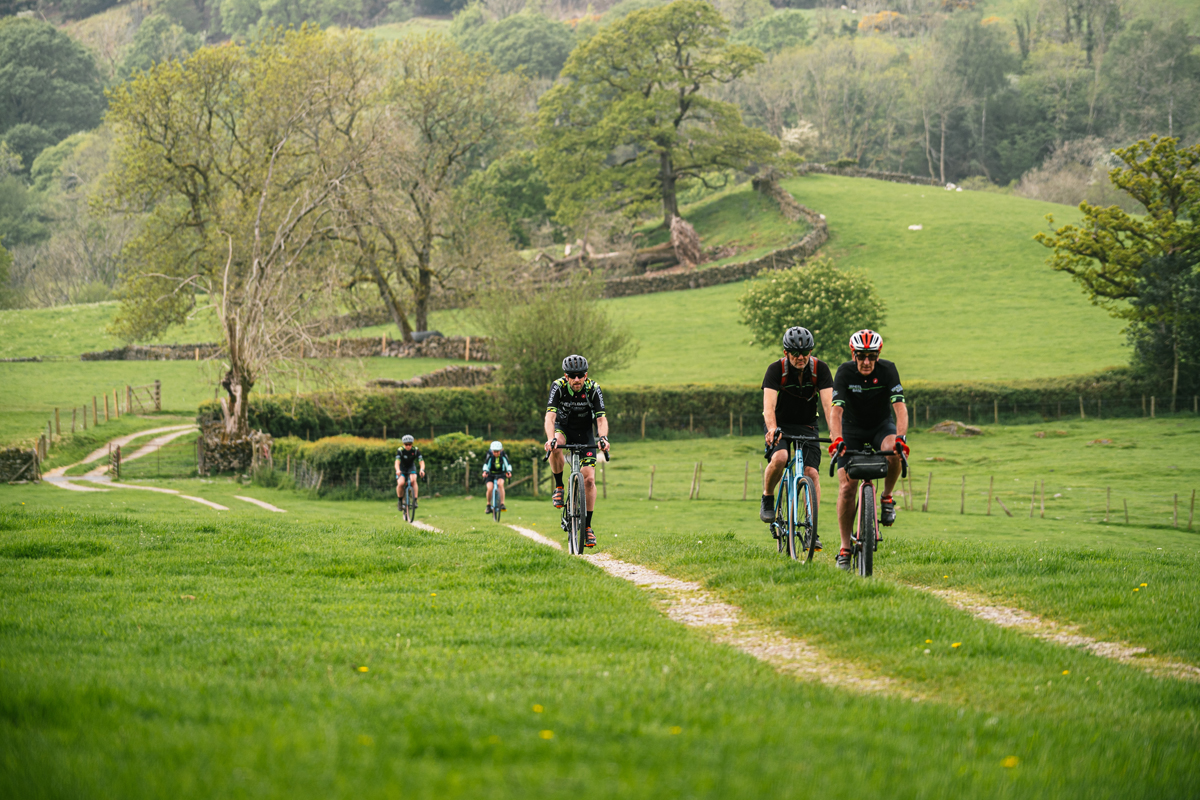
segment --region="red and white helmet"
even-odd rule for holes
[[[868,352],[876,352],[880,350],[883,342],[882,337],[879,333],[869,329],[864,329],[856,332],[849,338],[849,345],[851,350],[857,352],[867,351]]]

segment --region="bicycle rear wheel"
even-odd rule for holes
[[[500,499],[500,490],[497,483],[493,481],[492,506],[492,511],[495,522],[500,522],[501,518]]]
[[[787,551],[786,535],[788,512],[787,493],[786,488],[788,484],[788,476],[786,472],[777,490],[777,497],[775,505],[775,518],[771,525],[772,532],[777,542],[777,552],[782,553]]]
[[[800,555],[804,548],[804,544],[801,540],[803,530],[799,524],[804,508],[803,486],[802,479],[797,479],[794,485],[795,501],[789,503],[790,507],[788,511],[786,526],[787,550],[788,556],[794,560],[799,560]]]
[[[573,473],[571,480],[571,495],[569,499],[570,520],[569,527],[569,552],[574,555],[581,555],[584,548],[583,539],[585,534],[586,508],[586,499],[584,482],[581,474]]]
[[[797,506],[799,523],[798,532],[802,537],[800,549],[806,552],[806,563],[812,562],[816,549],[816,542],[817,526],[816,522],[817,506],[813,482],[811,478],[804,476],[799,484]]]
[[[875,487],[871,484],[865,482],[862,488],[858,516],[859,539],[858,544],[858,571],[861,576],[868,577],[872,575],[873,569],[873,556],[875,544],[877,520],[875,508]]]
[[[405,521],[411,523],[415,518],[415,510],[413,507],[413,501],[411,483],[406,483],[403,501],[403,514]]]

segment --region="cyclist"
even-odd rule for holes
[[[417,508],[418,488],[418,481],[412,477],[419,473],[421,478],[425,478],[425,469],[423,456],[418,448],[414,444],[414,437],[410,435],[403,435],[402,440],[402,447],[398,448],[395,460],[395,471],[397,478],[397,487],[398,507],[402,501],[404,489],[408,481],[412,480],[413,498],[413,508]]]
[[[511,465],[503,449],[501,441],[493,441],[490,446],[488,455],[485,459],[482,469],[482,476],[486,483],[486,504],[485,513],[490,514],[492,510],[491,499],[493,495],[493,481],[498,485],[500,497],[500,511],[507,511],[504,503],[505,493],[505,479],[510,479],[512,472]]]
[[[909,450],[906,440],[908,419],[901,381],[895,363],[880,358],[883,340],[879,333],[866,329],[853,333],[849,341],[853,361],[844,362],[838,369],[833,382],[833,410],[829,419],[830,435],[833,441],[829,448],[830,455],[838,458],[839,493],[837,505],[842,547],[837,557],[837,567],[851,570],[851,541],[858,481],[849,479],[845,471],[844,450],[860,450],[868,446],[884,451],[899,450],[907,457]],[[889,467],[880,503],[880,524],[891,527],[895,520],[895,504],[891,494],[901,470],[899,456],[888,456]]]
[[[552,384],[544,420],[547,439],[544,447],[548,453],[555,484],[552,501],[555,508],[563,508],[565,504],[563,480],[565,457],[562,451],[551,448],[553,443],[588,445],[590,449],[584,452],[581,462],[581,473],[584,479],[586,502],[586,518],[585,547],[595,547],[596,540],[592,525],[592,519],[596,496],[595,473],[597,439],[593,435],[593,421],[599,437],[598,443],[600,450],[609,451],[608,426],[602,393],[598,384],[587,378],[588,364],[584,356],[572,354],[561,362],[564,375]]]
[[[769,524],[776,517],[773,501],[775,490],[789,461],[789,442],[780,438],[780,434],[818,437],[816,421],[819,401],[827,419],[831,419],[832,375],[827,364],[810,355],[816,344],[810,330],[799,326],[788,328],[783,337],[784,357],[774,362],[768,367],[762,383],[763,395],[763,412],[767,466],[764,472],[760,519]],[[813,502],[819,506],[819,481],[820,449],[815,441],[803,444],[804,474],[811,478],[814,488]],[[816,549],[822,549],[818,536]]]

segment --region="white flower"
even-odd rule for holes
[[[908,229],[912,231],[919,231],[923,229],[923,226],[920,224],[913,225],[908,225]]]

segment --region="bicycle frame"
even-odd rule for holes
[[[873,572],[873,555],[879,542],[878,531],[879,527],[878,514],[879,507],[877,490],[873,478],[849,478],[858,482],[855,493],[854,528],[851,535],[853,557],[859,573],[868,578]],[[907,460],[901,450],[877,451],[871,448],[866,450],[843,450],[842,455],[878,455],[886,457],[899,455],[901,463],[901,478],[907,477]],[[864,496],[869,491],[871,495],[871,520],[869,526],[871,530],[863,534],[864,515],[860,511],[864,508]],[[830,477],[835,474],[837,467],[836,457],[830,464]],[[869,536],[871,542],[863,541]]]
[[[568,534],[569,551],[573,556],[582,554],[584,546],[582,541],[586,524],[584,515],[575,520],[572,509],[583,508],[586,515],[586,497],[577,497],[576,491],[583,491],[583,479],[581,473],[582,452],[594,448],[590,445],[578,444],[555,444],[551,448],[570,452],[570,476],[567,480],[561,526]],[[608,452],[601,450],[606,461],[610,460]],[[543,460],[548,462],[550,453],[548,451]]]
[[[802,517],[797,516],[798,494],[797,486],[805,475],[802,444],[808,442],[826,442],[830,440],[817,437],[787,435],[782,433],[775,439],[793,443],[793,455],[786,465],[777,490],[776,508],[781,507],[786,497],[788,513],[787,526],[784,530],[775,530],[779,543],[778,552],[787,552],[794,558],[798,558],[798,554],[794,551],[794,542],[788,540],[789,532],[794,533],[803,520],[814,520],[813,498],[811,493],[806,493],[806,506]],[[774,522],[771,527],[777,527]]]

